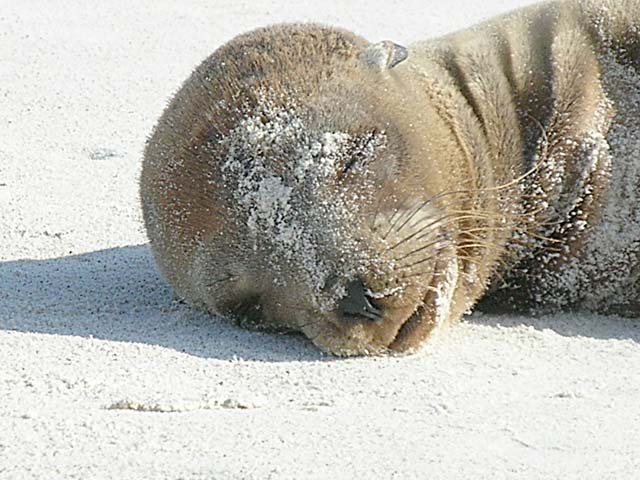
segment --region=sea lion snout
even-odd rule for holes
[[[370,294],[362,281],[358,279],[349,283],[346,288],[346,295],[338,301],[338,310],[341,315],[348,320],[352,318],[359,319],[366,319],[372,321],[381,321],[384,317],[384,310],[380,306],[376,305],[376,301]]]

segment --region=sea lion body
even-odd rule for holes
[[[235,38],[199,66],[167,107],[147,145],[141,178],[141,197],[146,226],[158,266],[181,297],[211,312],[235,318],[251,326],[300,330],[325,350],[342,355],[412,350],[440,326],[457,320],[490,289],[485,305],[635,311],[640,294],[640,213],[637,199],[640,179],[640,0],[550,2],[526,8],[454,34],[402,48],[390,42],[373,45],[349,32],[312,25],[274,26]]]
[[[485,305],[544,308],[575,307],[605,312],[614,311],[636,314],[640,290],[638,259],[640,235],[640,212],[637,208],[640,185],[640,2],[636,1],[547,2],[524,9],[471,29],[436,41],[419,44],[413,57],[426,60],[424,70],[435,73],[441,66],[449,77],[447,83],[463,95],[485,135],[490,152],[487,156],[503,166],[516,154],[520,172],[531,171],[521,184],[521,195],[513,195],[509,201],[518,201],[522,212],[534,216],[527,220],[522,231],[529,234],[523,245],[511,244],[506,266],[494,281],[493,294],[485,298]]]

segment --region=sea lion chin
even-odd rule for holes
[[[163,114],[146,146],[140,185],[144,220],[157,264],[179,296],[199,307],[253,328],[302,332],[323,350],[342,356],[413,351],[442,326],[458,320],[488,289],[506,305],[541,304],[540,292],[558,291],[568,282],[561,269],[573,260],[594,252],[588,241],[616,221],[605,213],[611,177],[621,173],[612,168],[609,132],[623,121],[613,107],[624,85],[605,84],[601,69],[605,61],[638,66],[632,46],[640,44],[631,23],[640,19],[639,2],[632,1],[623,18],[596,23],[595,6],[588,2],[558,2],[522,10],[468,31],[406,48],[389,41],[371,43],[345,30],[315,25],[278,25],[236,37],[205,60],[184,83]],[[575,298],[565,301],[548,294],[552,306],[571,306]],[[598,271],[577,269],[579,278],[597,277]],[[543,30],[552,36],[543,46],[538,37]],[[624,113],[640,119],[640,106]],[[580,74],[581,85],[569,81]]]

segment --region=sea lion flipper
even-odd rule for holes
[[[371,45],[360,54],[359,58],[367,64],[368,66],[377,68],[381,70],[393,68],[408,58],[408,50],[404,47],[393,42],[387,40]]]

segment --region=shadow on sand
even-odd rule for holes
[[[570,337],[584,337],[598,339],[632,340],[640,344],[640,318],[632,318],[601,315],[585,311],[581,312],[564,312],[555,314],[533,315],[511,314],[512,313],[498,314],[494,313],[474,314],[467,318],[467,321],[479,325],[494,327],[513,328],[525,326],[534,328],[541,331],[547,329],[551,330],[560,335]]]
[[[147,244],[96,251],[85,254],[45,260],[19,260],[0,263],[0,328],[14,331],[76,336],[157,345],[205,358],[229,359],[238,358],[259,361],[327,361],[333,358],[322,355],[310,342],[300,335],[278,335],[246,331],[222,319],[205,314],[173,300],[171,290],[156,270],[150,250]],[[538,317],[514,315],[473,315],[467,320],[479,325],[513,327],[525,325],[540,329],[550,329],[564,336],[580,336],[604,339],[630,339],[640,343],[640,320],[580,313],[576,314],[565,313]]]
[[[330,360],[301,335],[278,335],[244,330],[227,321],[201,312],[173,299],[172,291],[157,271],[148,244],[96,251],[84,254],[44,260],[19,260],[0,263],[0,329],[27,332],[97,338],[107,340],[158,345],[196,356],[228,360],[236,358],[260,361],[307,361]]]

